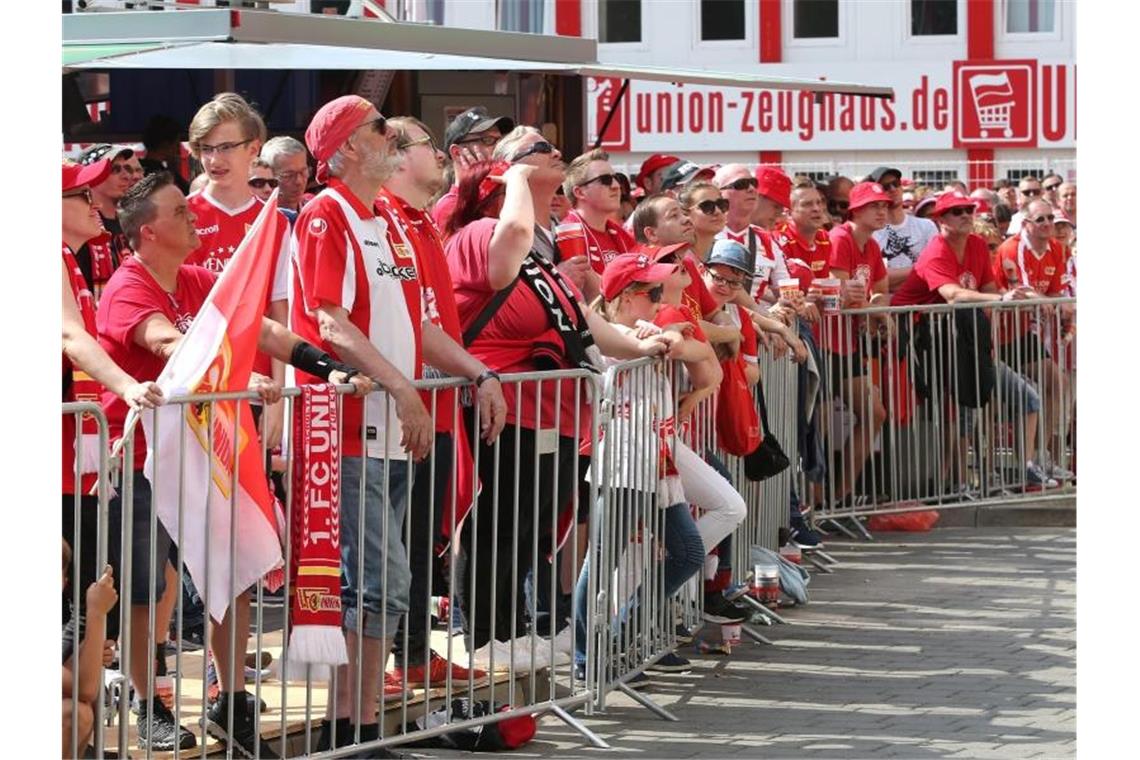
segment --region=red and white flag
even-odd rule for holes
[[[180,554],[213,619],[221,621],[232,599],[283,562],[273,498],[268,487],[258,434],[248,401],[231,400],[197,404],[168,404],[142,416],[148,450],[144,471],[151,483],[159,518],[179,547]],[[168,397],[247,390],[257,347],[276,253],[286,221],[278,211],[276,191],[250,228],[156,382]]]

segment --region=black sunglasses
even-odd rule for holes
[[[1035,189],[1018,189],[1020,193],[1028,197],[1035,197],[1041,194],[1041,188]]]
[[[708,199],[695,205],[703,214],[711,216],[718,212],[726,213],[731,205],[727,199],[721,198],[716,200]]]
[[[533,144],[513,157],[512,163],[516,163],[529,156],[535,154],[552,154],[556,148],[548,141],[540,141]]]
[[[579,183],[577,186],[582,187],[586,186],[595,182],[602,184],[606,188],[612,187],[616,179],[616,175],[612,173],[606,173]]]
[[[1026,220],[1037,225],[1047,223],[1051,224],[1054,223],[1055,218],[1053,214],[1048,214],[1046,215],[1041,215],[1035,218],[1030,219]]]
[[[726,190],[730,189],[740,191],[742,191],[750,188],[755,190],[758,186],[758,182],[755,178],[749,177],[744,177],[719,188],[721,190]]]
[[[660,303],[663,297],[663,285],[658,285],[646,291],[635,291],[633,295],[645,295],[652,304]]]
[[[1053,183],[1055,184],[1045,185],[1043,187],[1045,191],[1053,191],[1057,190],[1062,183]]]
[[[944,214],[952,216],[971,215],[974,213],[974,207],[970,206],[959,206],[947,210]]]
[[[268,178],[257,177],[248,179],[248,185],[253,188],[259,190],[267,187],[274,189],[278,187],[279,181],[275,178]]]
[[[369,124],[374,131],[381,135],[386,135],[388,130],[387,127],[387,119],[382,115],[377,118],[367,123]]]

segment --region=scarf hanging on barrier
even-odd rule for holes
[[[290,573],[292,594],[288,647],[289,669],[286,677],[303,677],[307,665],[337,665],[347,663],[347,651],[343,634],[340,589],[340,461],[339,418],[336,393],[330,384],[304,386],[294,409],[291,445],[294,449],[292,476],[293,509],[290,530],[292,546]]]

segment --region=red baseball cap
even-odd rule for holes
[[[633,283],[649,283],[654,284],[662,282],[675,271],[677,264],[657,264],[652,257],[644,253],[625,253],[617,256],[606,265],[601,284],[602,294],[606,300],[611,300]]]
[[[103,182],[110,173],[112,162],[108,159],[102,159],[86,165],[66,161],[62,164],[62,192],[66,193],[85,187],[96,186]]]
[[[314,116],[305,132],[305,143],[317,162],[316,180],[322,183],[328,180],[327,162],[345,142],[355,129],[361,125],[374,107],[372,103],[358,95],[347,95],[335,99],[322,106]]]
[[[647,255],[655,262],[668,255],[685,251],[691,248],[691,244],[684,242],[662,246],[658,246],[646,244],[641,244],[636,247],[635,252]],[[680,259],[681,255],[676,257]]]
[[[1075,229],[1075,224],[1065,212],[1058,207],[1054,212],[1054,224],[1067,224],[1071,226]]]
[[[772,166],[761,166],[756,170],[757,188],[758,194],[764,196],[786,208],[790,208],[791,179],[779,168]]]
[[[510,164],[504,161],[496,161],[491,166],[490,170],[486,176],[480,181],[478,193],[478,199],[480,203],[484,202],[499,189],[505,186],[499,182],[495,182],[493,178],[501,178],[510,167]]]
[[[665,154],[654,154],[647,158],[643,163],[638,174],[634,179],[637,185],[644,187],[645,179],[651,174],[657,170],[671,166],[682,160],[678,157]]]
[[[975,198],[975,212],[978,214],[987,214],[992,213],[992,209],[989,203],[983,198]]]
[[[978,204],[976,199],[972,199],[959,191],[949,191],[941,194],[936,201],[932,216],[939,216],[949,210],[954,208],[965,207],[976,208]]]
[[[878,182],[865,181],[855,184],[850,191],[848,211],[853,212],[871,203],[883,201],[890,204],[892,199]]]

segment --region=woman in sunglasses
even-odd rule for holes
[[[692,222],[695,240],[692,251],[701,262],[706,260],[716,237],[725,227],[729,201],[722,197],[720,190],[710,182],[697,182],[685,187],[677,198]]]

